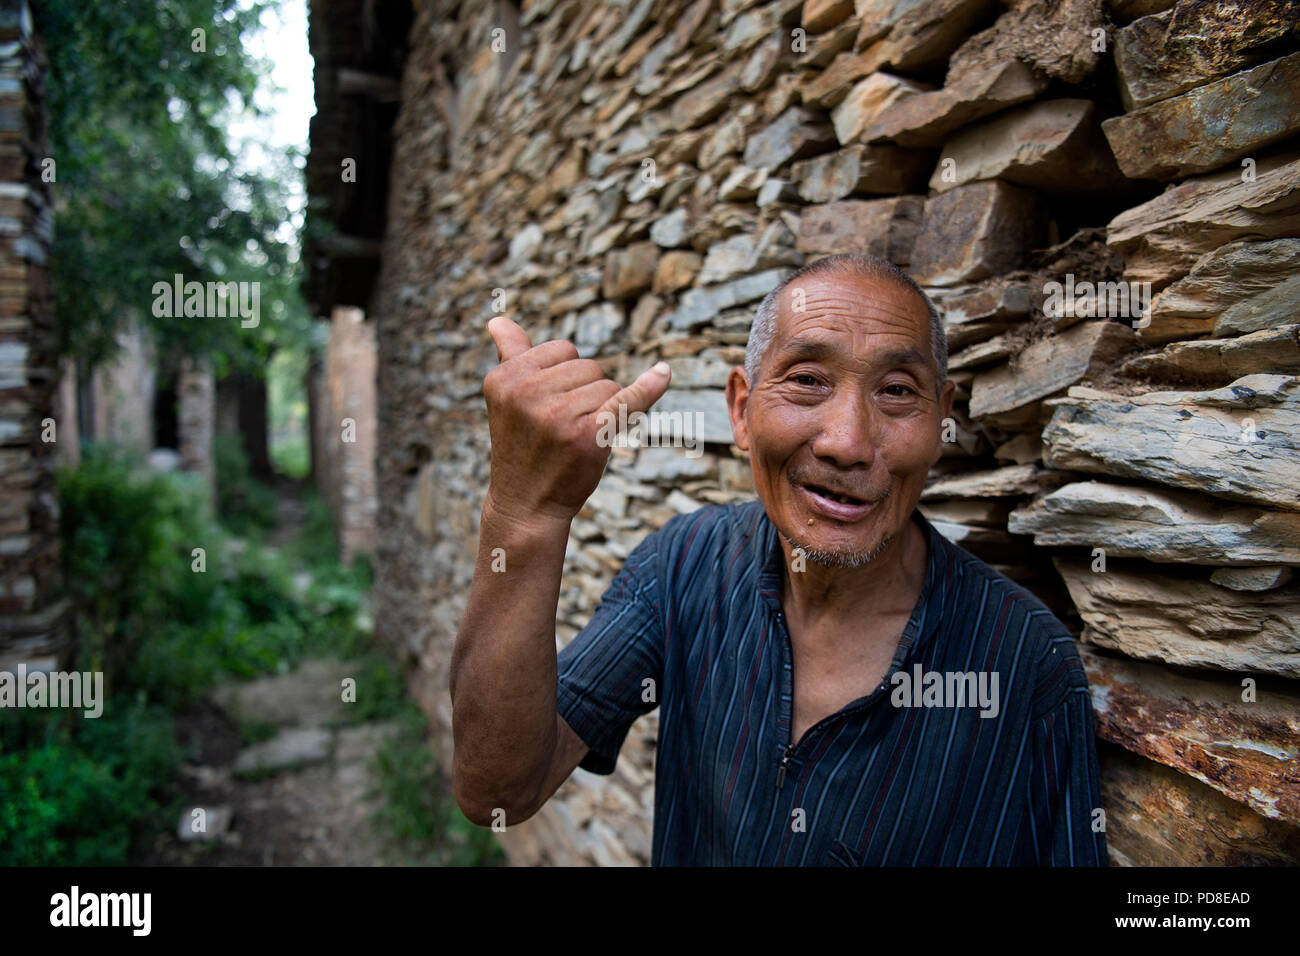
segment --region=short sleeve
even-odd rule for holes
[[[588,625],[558,654],[557,711],[590,749],[578,766],[597,774],[612,774],[620,749],[634,720],[656,708],[662,686],[664,637],[658,590],[658,553],[665,533],[663,529],[650,535],[632,552],[606,591]]]
[[[1053,653],[1060,655],[1053,681],[1064,685],[1056,703],[1034,718],[1032,733],[1033,758],[1029,783],[1030,797],[1026,823],[1029,831],[1023,836],[1032,866],[1108,866],[1100,791],[1100,780],[1091,697],[1083,667],[1069,637],[1056,642]]]

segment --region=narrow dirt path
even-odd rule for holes
[[[370,762],[375,752],[396,727],[389,721],[343,726],[346,705],[340,701],[341,681],[355,672],[346,661],[310,661],[291,673],[220,687],[200,712],[183,720],[181,742],[197,744],[198,761],[183,767],[187,803],[174,832],[157,836],[146,863],[166,865],[378,865],[392,861],[394,849],[370,822],[376,806]],[[239,726],[264,729],[269,737],[258,743],[241,746]],[[200,821],[205,832],[194,832]]]
[[[181,767],[178,787],[185,805],[170,832],[160,833],[137,855],[136,865],[376,865],[401,861],[401,855],[370,821],[378,803],[371,763],[376,752],[397,727],[395,722],[355,723],[342,692],[344,679],[358,677],[358,664],[332,659],[308,660],[292,671],[247,682],[234,680],[215,689],[196,712],[177,716],[176,727],[180,745],[195,756]],[[266,544],[281,549],[298,535],[305,515],[299,486],[279,485],[279,521]]]

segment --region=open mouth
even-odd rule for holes
[[[797,486],[802,493],[809,509],[816,515],[829,519],[849,522],[859,520],[873,511],[878,501],[865,499],[823,486],[802,483]]]
[[[841,504],[856,506],[869,504],[866,500],[841,493],[821,486],[813,485],[804,485],[809,490],[819,496]]]

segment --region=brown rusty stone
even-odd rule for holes
[[[1115,35],[1114,57],[1124,109],[1130,111],[1186,91],[1224,75],[1247,68],[1270,58],[1265,51],[1289,34],[1294,35],[1300,27],[1300,2],[1296,0],[1236,0],[1232,4],[1213,0],[1181,0],[1172,9],[1135,20]]]
[[[1300,737],[1300,696],[1280,684],[1260,686],[1252,703],[1243,701],[1242,681],[1194,679],[1155,665],[1102,655],[1083,647],[1079,648],[1090,683],[1098,736],[1187,774],[1272,819],[1300,825],[1300,760],[1296,750]]]

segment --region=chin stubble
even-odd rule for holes
[[[825,550],[812,548],[793,535],[786,535],[787,539],[804,554],[806,561],[830,568],[841,569],[856,569],[868,564],[887,550],[898,535],[888,533],[874,548],[862,551],[840,550]],[[891,496],[892,489],[888,489],[877,501],[878,506]]]
[[[855,569],[866,565],[882,554],[897,537],[893,533],[884,537],[876,547],[863,551],[830,551],[812,548],[791,536],[790,540],[804,555],[807,561],[826,567],[840,569]]]

